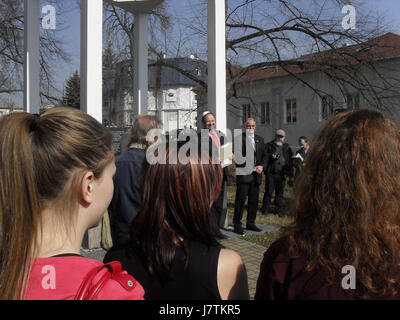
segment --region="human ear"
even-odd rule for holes
[[[81,184],[81,198],[85,204],[89,205],[93,202],[93,198],[94,180],[95,180],[94,173],[91,171],[87,171],[84,175]]]

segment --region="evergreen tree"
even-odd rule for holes
[[[68,79],[66,85],[63,98],[61,103],[65,106],[74,107],[72,108],[80,109],[80,77],[78,71],[76,70],[72,76]]]
[[[107,46],[104,50],[103,53],[103,70],[112,70],[117,62],[117,58],[113,50],[111,41],[108,41]]]

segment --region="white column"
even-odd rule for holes
[[[103,11],[103,0],[81,0],[81,76],[80,74],[81,82],[80,96],[81,102],[81,110],[89,114],[102,123],[102,39]]]
[[[226,49],[225,16],[225,0],[207,0],[208,10],[208,109],[216,114],[216,128],[225,133],[227,124],[226,101]]]
[[[103,0],[81,0],[81,63],[80,67],[81,71],[80,80],[81,80],[80,95],[80,109],[93,117],[102,124],[102,36],[103,14]],[[102,222],[95,227],[88,230],[84,236],[83,246],[90,249],[99,248],[101,245],[101,238]]]
[[[134,28],[134,114],[147,114],[148,94],[148,13],[135,13],[134,20],[135,25]]]
[[[40,19],[40,0],[25,0],[24,3],[24,110],[31,113],[39,113],[40,103],[40,75],[39,52],[39,47],[40,39],[39,35]]]

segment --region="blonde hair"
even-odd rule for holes
[[[58,107],[47,111],[41,116],[24,113],[14,113],[0,118],[0,213],[2,233],[0,247],[0,299],[19,299],[23,298],[32,259],[36,248],[36,239],[41,223],[41,213],[45,207],[51,204],[58,209],[57,220],[62,221],[66,228],[75,217],[78,206],[79,191],[78,186],[82,179],[84,170],[91,170],[96,178],[100,177],[104,169],[113,158],[112,145],[112,137],[109,131],[96,120],[90,116],[72,108]]]

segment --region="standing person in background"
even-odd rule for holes
[[[127,151],[129,146],[130,129],[129,131],[125,133],[121,136],[119,150],[119,154],[121,154]]]
[[[226,187],[228,179],[228,169],[226,166],[223,170],[223,180],[221,183],[221,192],[219,198],[214,201],[211,212],[213,224],[215,229],[216,229],[217,237],[221,239],[225,239],[227,237],[221,233],[219,229],[225,227],[225,222],[227,214],[227,200],[226,202],[227,194]],[[216,130],[216,126],[215,117],[213,113],[209,111],[204,111],[202,118],[202,123],[203,129],[208,129],[209,131],[208,137],[202,137],[200,133],[199,143],[201,143],[202,139],[207,139],[206,144],[208,144],[210,154],[218,154],[218,150],[225,142],[225,136],[221,131]]]
[[[294,176],[294,180],[296,181],[298,176],[299,175],[301,170],[305,165],[305,159],[310,147],[309,144],[307,137],[304,136],[300,136],[298,140],[299,145],[300,149],[296,151],[296,155],[293,158],[293,165],[295,172]]]
[[[398,127],[390,120],[377,111],[364,109],[342,112],[330,118],[313,141],[312,146],[307,156],[307,163],[299,177],[295,194],[294,213],[295,218],[294,223],[283,230],[282,237],[272,244],[265,254],[260,269],[255,298],[276,300],[287,299],[400,299],[400,196],[400,132]]]
[[[261,211],[263,215],[272,212],[281,215],[283,204],[283,197],[286,177],[293,178],[292,151],[289,145],[285,142],[286,134],[284,130],[280,129],[276,131],[275,139],[266,144],[267,162],[267,167],[263,170],[266,177],[265,190]],[[276,210],[270,209],[270,203],[275,190],[275,204]]]
[[[147,141],[147,135],[151,129],[161,129],[161,123],[156,116],[149,115],[139,115],[134,118],[128,142],[128,150],[118,156],[115,161],[116,167],[116,173],[114,177],[114,194],[108,210],[110,218],[111,230],[113,245],[118,245],[124,243],[129,239],[130,225],[140,208],[140,180],[141,168],[146,155],[146,148],[155,141]]]
[[[234,251],[223,248],[215,238],[215,231],[212,225],[210,213],[212,204],[219,196],[223,176],[220,164],[214,164],[211,155],[204,159],[198,151],[198,145],[194,144],[192,149],[187,149],[185,162],[178,157],[180,149],[187,142],[167,144],[161,159],[154,163],[145,162],[142,169],[141,209],[132,224],[130,241],[123,246],[112,248],[106,255],[104,261],[119,260],[129,272],[133,272],[145,289],[145,299],[154,300],[176,299],[191,300],[249,299],[246,269],[240,256]]]
[[[263,138],[255,134],[256,128],[256,122],[250,117],[245,123],[245,131],[242,135],[242,157],[247,159],[252,159],[254,168],[252,173],[245,175],[237,175],[237,186],[235,200],[234,219],[233,217],[234,228],[234,232],[242,235],[245,233],[242,227],[241,221],[246,200],[248,197],[247,212],[247,218],[246,229],[258,232],[263,231],[255,225],[256,216],[258,207],[259,191],[259,187],[262,181],[262,173],[265,166],[266,168],[266,157],[265,146]],[[254,153],[252,157],[246,157],[246,144],[250,144],[252,147],[251,149]],[[246,162],[241,165],[236,165],[237,168],[242,167],[246,167]]]
[[[301,155],[302,159],[303,157],[303,163],[305,159],[310,147],[309,145],[308,138],[304,136],[300,136],[298,140],[300,148],[300,149],[295,153]]]
[[[15,113],[2,117],[0,122],[0,217],[2,233],[0,247],[0,300],[11,299],[57,300],[66,299],[74,299],[87,276],[93,271],[104,266],[101,262],[80,256],[81,243],[86,230],[99,223],[111,199],[113,192],[114,156],[111,133],[93,118],[76,109],[56,107],[48,110],[42,116],[25,113]],[[143,289],[135,279],[127,274],[119,274],[118,277],[108,279],[98,293],[96,299],[143,299]],[[129,280],[132,286],[126,285]]]

